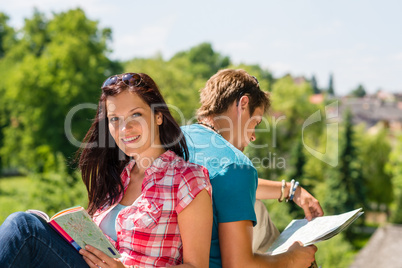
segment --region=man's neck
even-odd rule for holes
[[[217,115],[213,115],[203,118],[200,122],[204,123],[205,125],[209,125],[226,140],[231,144],[234,137],[233,136],[233,132],[235,125],[235,118],[229,113],[224,113]]]

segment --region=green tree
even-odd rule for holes
[[[0,82],[0,97],[5,95],[6,89],[5,85],[4,80],[8,75],[12,69],[14,62],[10,60],[6,61],[4,58],[5,54],[14,46],[15,42],[15,33],[14,29],[7,24],[9,18],[5,13],[0,13],[0,74],[2,74]],[[0,100],[0,148],[4,147],[4,131],[6,127],[10,125],[10,121],[8,117],[8,112],[6,108],[7,104],[3,97],[1,97]],[[3,161],[1,154],[0,157],[0,174],[2,173]]]
[[[50,41],[49,33],[47,29],[48,25],[48,21],[43,13],[36,9],[35,8],[34,13],[32,20],[26,19],[23,31],[25,33],[22,40],[21,39],[22,43],[29,52],[38,57],[42,55],[46,46]]]
[[[328,89],[328,94],[331,94],[329,95],[333,96],[335,95],[333,81],[333,74],[331,73],[330,75]]]
[[[365,89],[363,85],[360,84],[357,88],[350,92],[352,93],[348,94],[351,96],[358,97],[363,97],[367,94]]]
[[[312,188],[312,185],[308,184],[304,177],[306,177],[305,172],[305,168],[307,159],[304,153],[304,149],[302,137],[300,135],[295,141],[295,146],[291,150],[290,160],[290,164],[287,170],[286,175],[289,179],[294,179],[300,182],[307,191],[311,192]],[[304,215],[304,213],[295,203],[291,202],[290,205],[290,211],[294,216],[294,218],[302,218]]]
[[[296,144],[291,151],[291,156],[289,172],[289,177],[292,178],[299,178],[303,177],[304,173],[304,169],[306,162],[306,158],[304,154],[304,149],[302,141],[302,137],[298,137]]]
[[[339,163],[336,168],[328,169],[326,173],[326,179],[325,181],[327,189],[322,203],[323,207],[327,214],[339,214],[361,207],[366,208],[366,184],[362,172],[362,164],[358,156],[359,156],[358,148],[356,145],[355,135],[352,122],[352,114],[348,109],[344,116],[343,125],[344,129],[340,137],[339,154]],[[346,231],[347,238],[351,240],[355,238],[352,228],[348,228]]]
[[[318,87],[318,85],[314,74],[311,79],[311,86],[313,90],[313,94],[320,94],[321,92],[321,91]]]
[[[190,68],[186,70],[190,72],[195,76],[200,76],[201,78],[208,79],[220,69],[228,67],[230,63],[229,57],[223,56],[219,53],[215,52],[211,44],[209,43],[202,43],[186,51],[178,52],[172,57],[171,61],[175,61],[184,58],[189,61],[190,65],[186,67]]]
[[[392,151],[389,156],[389,161],[386,166],[386,170],[392,177],[393,190],[395,197],[395,201],[391,207],[391,214],[390,221],[394,223],[402,224],[402,136],[401,134],[394,140],[394,145]]]
[[[64,125],[66,117],[71,109],[80,104],[88,102],[95,103],[100,94],[99,87],[105,78],[105,74],[115,73],[116,66],[106,57],[109,50],[107,46],[112,32],[108,29],[98,29],[98,23],[87,18],[81,8],[57,14],[50,20],[46,19],[41,13],[35,11],[33,18],[25,20],[25,25],[20,33],[22,37],[18,41],[17,45],[5,54],[4,62],[10,59],[18,60],[12,73],[9,74],[5,82],[5,100],[7,104],[11,124],[4,129],[4,145],[1,149],[1,156],[7,159],[10,166],[23,167],[28,171],[41,172],[52,166],[52,155],[61,152],[65,158],[70,158],[77,149],[76,145],[71,144],[66,137]],[[72,126],[68,126],[76,140],[81,140],[91,124],[89,119],[94,117],[95,111],[90,109],[82,109],[74,115]]]
[[[54,164],[52,171],[44,173],[40,173],[30,174],[29,177],[31,180],[31,189],[27,197],[27,208],[33,208],[41,210],[45,212],[49,215],[52,215],[61,210],[70,207],[79,205],[83,206],[87,206],[87,192],[85,186],[81,181],[79,172],[71,172],[66,164],[66,161],[60,152],[55,154],[53,158]]]
[[[393,194],[392,177],[386,170],[386,166],[389,161],[389,155],[391,151],[391,146],[389,142],[389,133],[384,127],[378,126],[378,133],[369,135],[365,132],[360,134],[360,138],[361,142],[359,146],[361,153],[363,175],[365,179],[367,191],[367,200],[376,205],[378,210],[381,205],[389,206],[393,200]]]
[[[9,17],[5,14],[0,12],[0,59],[3,58],[7,50],[9,50],[12,45],[14,44],[15,40],[15,33],[14,29],[7,24]]]

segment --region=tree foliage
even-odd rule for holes
[[[311,86],[313,90],[313,93],[316,94],[320,94],[321,92],[321,91],[318,86],[315,76],[314,74],[311,79]]]
[[[395,203],[391,207],[391,214],[390,221],[394,223],[402,224],[402,136],[401,134],[397,137],[396,137],[394,146],[389,156],[389,161],[386,165],[386,172],[392,176],[393,192],[395,196]]]
[[[338,214],[361,207],[366,208],[366,184],[363,177],[362,170],[362,164],[358,156],[359,156],[358,148],[356,145],[355,135],[352,123],[352,117],[350,111],[347,111],[344,116],[344,127],[340,141],[340,146],[339,165],[334,169],[329,169],[328,175],[326,181],[328,189],[323,203],[327,212],[330,214]]]
[[[386,166],[390,160],[391,146],[387,137],[389,135],[388,131],[384,127],[378,126],[379,129],[377,133],[370,135],[366,135],[362,132],[359,137],[361,141],[358,147],[360,148],[361,154],[360,158],[363,164],[362,167],[363,176],[365,180],[367,191],[367,200],[375,205],[374,209],[379,209],[380,205],[384,205],[389,206],[394,199],[391,174],[386,171]]]
[[[328,94],[332,95],[333,97],[335,94],[333,79],[333,74],[331,73],[330,75],[328,87]]]
[[[230,63],[229,57],[220,55],[221,54],[214,51],[212,45],[209,43],[202,43],[186,51],[179,52],[174,55],[171,60],[173,62],[177,61],[180,62],[180,59],[185,59],[186,62],[189,63],[187,67],[189,67],[188,71],[197,77],[200,77],[204,79],[208,79],[219,70],[227,67]]]
[[[360,84],[356,89],[352,90],[350,94],[349,94],[350,96],[359,97],[363,97],[367,94],[365,89],[363,85]]]
[[[36,11],[31,19],[26,19],[25,24],[20,33],[21,38],[17,40],[16,45],[7,51],[0,64],[4,65],[14,61],[10,67],[4,82],[5,93],[2,101],[11,122],[3,129],[4,140],[1,154],[8,164],[29,171],[43,171],[51,154],[60,152],[66,157],[70,157],[77,148],[66,139],[64,125],[67,114],[74,106],[86,102],[95,103],[100,93],[99,88],[106,74],[115,73],[115,66],[107,57],[108,50],[107,45],[110,35],[110,29],[98,29],[98,23],[87,18],[81,8],[57,14],[51,19],[47,19],[42,13]],[[86,109],[78,112],[71,126],[75,139],[80,140],[90,126],[88,119],[93,118],[95,111]]]
[[[5,14],[0,12],[0,59],[4,57],[6,52],[14,45],[15,41],[15,33],[14,29],[7,24],[9,19],[9,17]]]

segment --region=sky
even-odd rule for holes
[[[257,64],[273,73],[274,77],[278,78],[289,73],[295,76],[315,77],[320,88],[328,88],[329,75],[333,73],[335,94],[344,95],[362,84],[368,93],[374,93],[379,90],[402,93],[402,0],[347,0],[329,1],[307,0],[286,0],[282,1],[266,0],[230,1],[208,0],[198,1],[180,0],[158,1],[116,0],[112,1],[100,0],[0,0],[0,11],[10,16],[9,25],[19,29],[24,23],[24,18],[32,18],[34,7],[51,18],[53,12],[57,13],[79,7],[84,10],[88,18],[99,22],[99,27],[112,29],[113,37],[111,59],[127,60],[137,57],[151,57],[161,53],[166,60],[179,51],[186,50],[203,42],[211,43],[215,51],[230,57],[233,63]]]

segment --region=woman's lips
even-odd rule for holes
[[[122,140],[124,144],[129,144],[135,142],[139,139],[140,135],[136,135],[138,136],[133,136],[127,137],[120,139]]]

